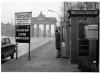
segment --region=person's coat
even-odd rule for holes
[[[61,47],[61,45],[60,34],[61,33],[57,32],[55,33],[55,37],[56,49],[60,49]]]

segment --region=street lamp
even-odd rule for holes
[[[59,18],[62,24],[62,21],[63,23],[62,19],[57,12],[52,10],[48,10],[48,11],[56,13]],[[66,30],[67,29],[72,25],[68,24],[70,25],[66,26]],[[64,21],[65,19],[65,14],[64,16]]]
[[[52,10],[47,10],[50,12],[54,12],[59,18],[59,23],[60,25],[61,18],[57,12]]]
[[[49,12],[53,12],[57,14],[56,15],[60,18],[59,19],[61,22],[61,18],[57,12],[52,10],[48,10]]]
[[[48,10],[48,11],[56,13],[59,17],[60,17],[58,13],[57,12],[52,10]]]

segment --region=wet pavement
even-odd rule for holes
[[[54,41],[52,40],[51,42],[45,43],[47,44],[40,46],[42,47],[39,47],[36,49],[32,51],[31,52],[31,59],[29,62],[28,58],[28,54],[26,54],[20,57],[16,60],[17,59],[13,59],[1,64],[1,71],[4,72],[77,72],[79,71],[78,67],[79,66],[75,64],[71,64],[68,59],[60,58],[55,58],[56,56],[56,51]]]

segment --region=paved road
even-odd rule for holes
[[[51,41],[51,42],[44,45],[38,48],[31,52],[31,59],[32,60],[28,61],[28,54],[26,54],[18,59],[16,60],[9,60],[8,62],[1,64],[1,71],[4,72],[74,72],[79,71],[78,68],[78,66],[76,65],[70,64],[68,59],[59,58],[55,58],[56,56],[56,52],[55,45],[53,41]]]

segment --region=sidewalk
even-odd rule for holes
[[[56,52],[55,45],[53,41],[53,40],[49,43],[45,43],[47,44],[40,46],[42,47],[39,47],[36,49],[32,51],[31,52],[31,59],[29,62],[28,58],[28,54],[26,54],[20,57],[16,60],[17,59],[10,60],[7,62],[3,64],[2,63],[1,70],[3,72],[78,72],[79,70],[78,71],[78,66],[74,64],[71,64],[68,59],[60,58],[55,58],[56,56]]]
[[[49,42],[49,38],[31,38],[30,49],[30,51],[32,51],[45,44]],[[29,52],[29,43],[19,43],[18,46],[18,57],[20,57]]]

